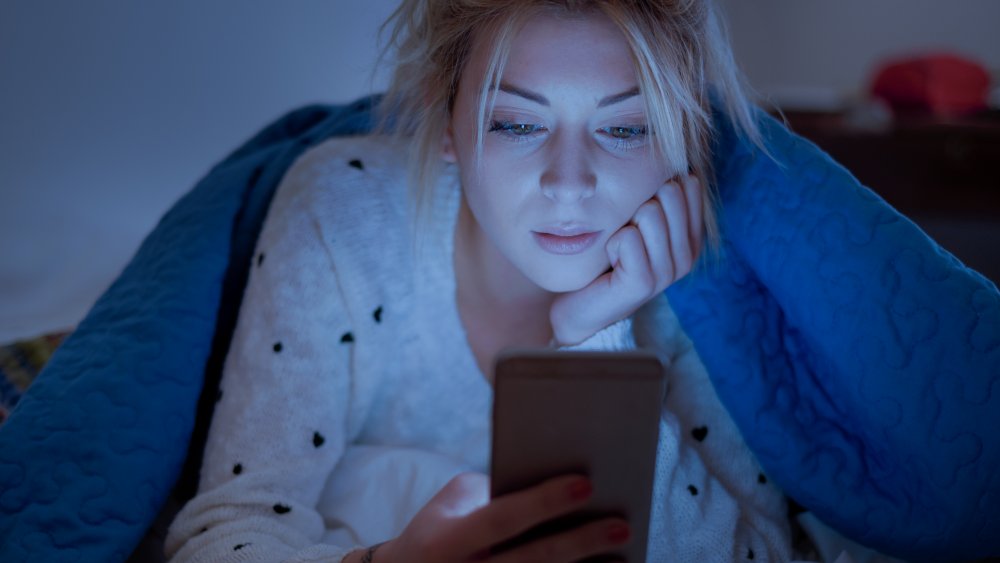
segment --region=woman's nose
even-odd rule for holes
[[[540,178],[540,185],[543,195],[559,203],[570,203],[592,197],[596,189],[597,178],[589,162],[586,147],[581,143],[570,142],[565,139],[553,139],[547,158],[546,166]]]

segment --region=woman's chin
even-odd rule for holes
[[[530,276],[537,285],[548,292],[557,293],[564,293],[577,291],[586,287],[606,271],[607,266],[599,268],[546,268],[536,273],[536,275]]]

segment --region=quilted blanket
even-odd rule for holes
[[[915,560],[959,560],[1000,554],[1000,294],[992,283],[965,267],[815,147],[761,113],[770,157],[743,141],[719,118],[714,151],[722,203],[723,255],[667,290],[671,301],[709,371],[718,392],[768,474],[787,494],[844,534],[887,553]],[[127,559],[169,495],[193,494],[202,443],[257,233],[274,189],[288,165],[306,148],[330,136],[359,133],[369,129],[370,99],[346,106],[315,106],[298,110],[263,131],[223,161],[166,214],[123,273],[59,349],[0,429],[0,561],[111,561]]]

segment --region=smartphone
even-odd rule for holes
[[[623,560],[634,563],[645,562],[660,416],[666,384],[665,368],[661,357],[650,351],[610,352],[580,352],[520,349],[502,352],[495,363],[492,423],[491,494],[493,498],[530,487],[550,478],[571,473],[588,475],[595,489],[590,502],[580,512],[546,523],[494,549],[503,551],[545,535],[575,527],[587,521],[611,515],[623,516],[630,524],[631,541],[621,549],[586,561]]]

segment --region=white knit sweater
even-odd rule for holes
[[[175,561],[337,561],[351,549],[396,537],[418,509],[459,471],[488,471],[492,390],[473,358],[456,308],[453,242],[461,192],[453,169],[444,174],[432,198],[432,215],[419,261],[415,258],[405,176],[405,151],[383,137],[335,138],[307,152],[292,166],[278,190],[260,236],[206,446],[198,495],[184,507],[170,528],[165,551]],[[649,561],[788,561],[791,557],[789,525],[782,493],[766,479],[714,392],[704,368],[662,296],[650,302],[632,318],[602,331],[582,346],[603,349],[656,347],[669,362],[669,388],[662,415],[649,545]]]

